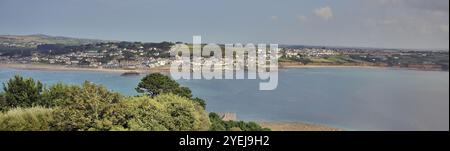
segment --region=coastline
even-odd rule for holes
[[[299,64],[283,63],[279,63],[279,69],[290,69],[313,68],[354,68],[373,69],[388,69],[403,70],[407,70],[426,71],[434,71],[449,72],[446,70],[439,69],[433,68],[423,68],[403,67],[394,67],[387,66],[367,65],[331,65],[315,64],[305,65]]]
[[[327,126],[318,124],[312,124],[300,122],[256,122],[262,126],[262,127],[271,129],[273,131],[345,131],[342,129],[340,129]]]
[[[73,67],[62,65],[58,65],[38,64],[4,64],[0,63],[0,68],[22,69],[25,70],[34,70],[55,71],[79,71],[100,72],[121,73],[134,72],[141,73],[141,74],[145,73],[162,72],[166,72],[170,71],[170,66],[165,66],[148,69],[144,70],[145,69],[120,69],[100,68],[93,68],[77,67]]]
[[[56,71],[80,71],[99,72],[122,73],[132,72],[136,72],[142,74],[159,72],[160,73],[165,73],[170,72],[170,65],[166,65],[164,66],[146,69],[125,69],[121,68],[117,69],[107,68],[96,68],[78,67],[74,67],[63,65],[38,64],[26,64],[10,63],[4,64],[6,63],[0,63],[0,69],[3,68],[19,69],[26,70],[33,70]],[[291,69],[324,68],[354,68],[377,69],[387,69],[406,70],[429,71],[442,71],[447,72],[449,71],[434,69],[422,69],[418,68],[398,67],[377,66],[365,65],[309,65],[291,64],[287,65],[280,62],[278,69]]]

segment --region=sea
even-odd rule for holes
[[[202,98],[207,102],[207,112],[231,112],[236,113],[239,120],[269,122],[301,122],[315,124],[320,124],[351,131],[355,130],[374,131],[449,131],[449,72],[437,71],[424,71],[382,68],[347,68],[343,67],[335,68],[320,67],[316,68],[283,69],[278,70],[279,77],[278,86],[275,90],[267,91],[259,91],[260,80],[177,80],[180,84],[190,88],[195,96]],[[47,71],[0,68],[0,83],[4,83],[15,75],[33,78],[41,81],[47,86],[59,82],[70,84],[80,84],[84,81],[88,81],[103,85],[112,91],[119,92],[125,95],[132,96],[139,95],[134,89],[144,75],[136,76],[123,76],[119,73],[75,71]]]

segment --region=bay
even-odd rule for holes
[[[278,89],[271,91],[258,91],[260,80],[178,80],[179,84],[190,87],[194,95],[207,100],[207,110],[215,112],[235,112],[240,120],[288,122],[303,122],[321,124],[348,130],[449,130],[449,72],[360,68],[304,68],[300,69],[285,69],[279,70],[279,80]],[[138,94],[134,90],[142,76],[122,76],[118,73],[74,71],[47,71],[0,68],[0,84],[16,75],[20,75],[42,81],[46,86],[59,82],[71,84],[80,84],[86,80],[106,86],[110,90],[133,96]]]

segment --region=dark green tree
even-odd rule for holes
[[[206,108],[206,103],[203,99],[196,97],[195,98],[191,98],[191,100],[197,103],[204,108]]]
[[[144,77],[138,85],[137,89],[135,90],[139,93],[144,93],[152,97],[159,96],[157,95],[170,93],[183,97],[185,97],[195,102],[196,102],[204,108],[206,107],[205,101],[199,98],[193,98],[193,96],[191,90],[187,87],[183,87],[179,85],[176,81],[167,76],[160,73],[153,73]]]
[[[6,101],[5,104],[8,108],[23,107],[31,107],[34,105],[38,105],[41,98],[41,94],[43,90],[43,84],[39,81],[35,81],[31,78],[24,78],[20,76],[16,75],[15,77],[9,80],[6,84],[4,82],[3,86],[4,92],[4,96]]]
[[[163,93],[173,93],[173,94],[181,96],[190,98],[192,95],[191,96],[191,92],[188,88],[180,87],[180,86],[177,82],[173,80],[169,77],[160,73],[153,73],[144,77],[138,85],[139,86],[135,90],[139,93],[144,93],[152,97],[159,95]]]
[[[209,116],[211,123],[210,131],[238,131],[236,130],[243,131],[270,131],[270,129],[264,128],[261,127],[261,126],[254,122],[234,121],[223,121],[221,117],[218,114],[214,113],[210,113]]]
[[[0,112],[6,110],[7,108],[6,104],[6,100],[4,96],[4,93],[0,93]]]

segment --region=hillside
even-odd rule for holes
[[[40,44],[55,44],[76,45],[93,43],[105,42],[107,41],[102,40],[88,39],[72,38],[68,37],[52,36],[40,34],[35,34],[33,35],[0,35],[0,44],[9,46],[18,47],[34,47]]]

